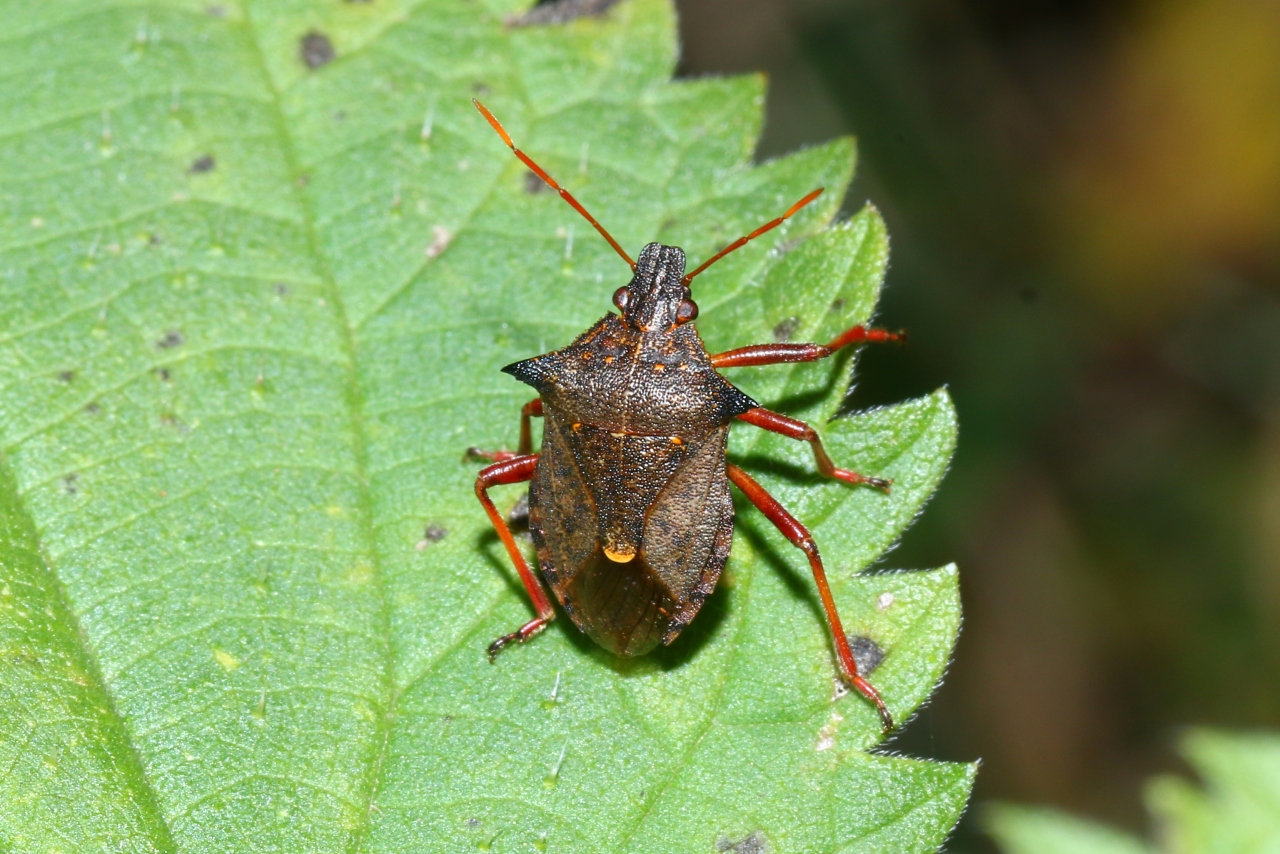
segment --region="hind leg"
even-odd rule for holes
[[[832,596],[818,549],[809,531],[757,482],[744,471],[730,463],[727,467],[728,477],[791,543],[805,552],[810,564],[834,641],[839,668],[847,683],[874,704],[880,714],[885,732],[891,731],[895,725],[878,691],[860,675]]]

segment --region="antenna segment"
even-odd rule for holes
[[[607,231],[567,190],[563,188],[546,172],[521,150],[516,147],[510,136],[489,110],[477,100],[473,98],[473,103],[506,144],[520,160],[577,211],[592,224],[592,225],[627,263],[634,270],[636,265],[633,260]]]
[[[797,202],[782,215],[758,228],[749,234],[741,237],[721,250],[694,270],[684,276],[683,281],[686,286],[694,278],[714,263],[733,251],[741,247],[750,241],[781,224],[820,195],[825,189],[820,187],[814,190]]]

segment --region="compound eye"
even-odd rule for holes
[[[698,315],[698,307],[695,302],[689,299],[684,299],[679,304],[676,315],[676,320],[678,324],[683,324],[695,320]]]
[[[629,292],[628,287],[624,286],[617,289],[613,296],[613,304],[620,310],[625,310],[629,300]]]

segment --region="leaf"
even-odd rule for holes
[[[713,349],[767,340],[784,321],[797,339],[828,336],[869,316],[883,275],[888,241],[874,210],[830,226],[853,169],[845,139],[753,168],[763,93],[760,78],[672,82],[675,19],[665,2],[634,0],[560,27],[506,27],[516,0],[133,4],[6,2],[0,105],[0,535],[0,851],[719,851],[926,851],[938,848],[965,803],[975,768],[865,753],[881,739],[874,711],[858,696],[833,697],[835,671],[821,614],[803,559],[746,504],[723,586],[676,645],[644,659],[621,661],[592,646],[566,620],[490,667],[484,646],[529,617],[528,602],[474,498],[464,447],[511,444],[527,390],[497,368],[566,343],[602,313],[627,271],[608,247],[553,193],[539,192],[468,102],[478,92],[517,138],[633,251],[656,238],[703,258],[823,184],[823,199],[697,279],[702,330]],[[849,631],[871,637],[888,653],[873,678],[900,720],[924,701],[943,672],[959,625],[955,570],[858,576],[902,533],[942,476],[955,441],[954,413],[944,391],[920,400],[830,423],[826,440],[839,463],[895,479],[892,496],[819,480],[806,447],[736,429],[731,452],[815,530]],[[821,423],[840,408],[852,356],[734,375],[748,393]]]
[[[1006,854],[1148,854],[1151,850],[1139,840],[1097,824],[1072,817],[1054,810],[1001,805],[987,810],[985,816],[986,829],[997,839]]]
[[[1147,788],[1147,803],[1159,822],[1167,850],[1175,852],[1212,852],[1224,854],[1280,851],[1280,737],[1272,733],[1245,734],[1195,730],[1182,739],[1181,751],[1205,784],[1201,789],[1173,776],[1157,777]]]
[[[1174,776],[1159,776],[1148,785],[1147,802],[1157,821],[1160,845],[1154,849],[1106,828],[1049,811],[1002,806],[989,812],[988,828],[1008,854],[1094,852],[1125,854],[1157,850],[1174,854],[1250,854],[1280,850],[1280,738],[1270,733],[1246,734],[1193,730],[1182,739],[1181,751],[1203,782],[1201,787]]]

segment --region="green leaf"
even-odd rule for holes
[[[1152,850],[1138,840],[1100,825],[1069,816],[1054,810],[1001,805],[985,811],[985,824],[987,829],[998,841],[1006,854],[1148,854]]]
[[[1251,854],[1280,851],[1280,738],[1273,734],[1238,734],[1195,729],[1182,739],[1181,751],[1203,782],[1201,787],[1174,776],[1158,777],[1147,786],[1147,802],[1156,819],[1160,844],[1154,849],[1106,828],[1046,810],[1001,806],[988,811],[988,828],[1008,854],[1095,852],[1129,854],[1157,850],[1174,854]]]
[[[717,851],[934,851],[964,806],[975,768],[866,753],[881,738],[875,711],[858,696],[837,696],[830,644],[805,561],[745,502],[724,585],[677,644],[640,660],[618,660],[587,642],[566,620],[489,666],[484,646],[530,617],[529,603],[471,492],[477,466],[462,460],[465,447],[513,444],[519,407],[531,393],[497,368],[564,344],[603,313],[627,268],[555,194],[539,191],[469,103],[479,92],[523,147],[570,187],[632,253],[649,239],[684,246],[695,260],[779,213],[816,184],[830,189],[817,203],[697,279],[701,329],[712,349],[770,340],[781,323],[794,340],[821,339],[870,316],[885,269],[887,236],[874,210],[831,225],[853,166],[847,139],[753,167],[763,94],[760,78],[674,82],[674,15],[664,1],[627,0],[602,17],[554,27],[508,27],[516,0],[379,0],[373,3],[159,2],[141,5],[64,0],[2,5],[0,184],[0,851]],[[806,446],[736,428],[730,452],[815,530],[849,632],[873,638],[887,654],[872,678],[904,721],[941,678],[960,622],[955,570],[859,576],[901,534],[942,477],[955,441],[954,409],[941,391],[921,400],[832,422],[824,433],[839,464],[895,479],[892,496],[820,480]],[[852,354],[817,364],[734,372],[746,392],[822,425],[842,403]]]
[[[1280,738],[1274,734],[1231,734],[1196,729],[1182,740],[1181,751],[1205,784],[1201,789],[1173,776],[1159,777],[1148,786],[1147,801],[1161,828],[1167,850],[1175,852],[1212,852],[1216,854],[1242,854],[1280,851]]]

